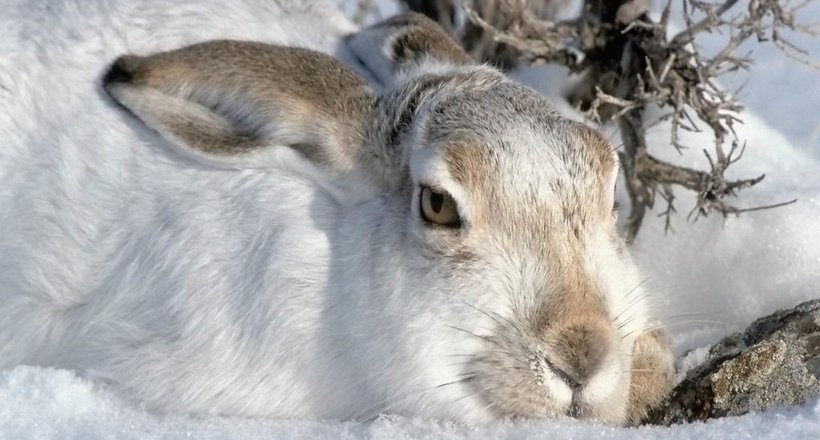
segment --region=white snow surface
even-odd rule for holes
[[[385,416],[371,423],[288,420],[255,420],[212,417],[198,418],[174,415],[155,415],[126,405],[107,392],[67,371],[42,369],[31,367],[18,367],[0,374],[0,438],[7,439],[187,439],[327,439],[342,440],[365,439],[501,439],[659,439],[672,440],[696,438],[700,440],[738,438],[807,440],[816,439],[820,429],[820,402],[814,401],[800,408],[774,410],[764,413],[667,428],[622,429],[579,422],[569,419],[552,422],[500,423],[488,426],[471,427],[442,421],[400,418]]]
[[[744,157],[731,172],[736,177],[766,173],[766,179],[756,188],[742,193],[736,204],[747,207],[798,198],[795,204],[775,210],[753,212],[726,219],[714,215],[694,222],[685,220],[693,199],[679,190],[676,204],[680,213],[674,219],[674,233],[665,233],[662,219],[648,216],[633,251],[659,306],[678,354],[712,343],[732,331],[743,327],[757,317],[820,295],[820,152],[810,135],[819,120],[815,109],[788,116],[789,125],[783,126],[784,114],[767,121],[751,111],[741,114],[746,123],[738,128],[738,137],[749,145]],[[0,372],[0,439],[241,439],[528,439],[532,438],[591,439],[723,439],[727,438],[784,439],[820,439],[820,401],[814,399],[801,407],[776,409],[761,413],[669,428],[655,427],[623,429],[573,421],[499,423],[487,426],[468,426],[439,421],[385,416],[371,423],[291,420],[258,420],[154,414],[124,402],[104,388],[66,371],[24,366]],[[803,89],[817,95],[817,75],[802,75],[789,86],[759,87],[745,91],[755,103],[775,102],[778,108],[789,108],[788,102],[800,100]],[[689,136],[683,142],[693,147],[680,157],[668,144],[668,127],[660,126],[649,137],[657,155],[680,164],[703,166],[702,148],[710,148],[709,134]],[[266,16],[234,13],[223,16],[221,28],[210,33],[240,36],[264,31]],[[516,77],[552,95],[560,89],[560,72],[552,71],[519,72]],[[60,8],[31,8],[31,21],[58,19]],[[24,38],[28,22],[15,29],[0,29],[0,38]],[[817,54],[820,44],[816,39],[809,49]],[[782,134],[776,128],[797,127]],[[0,78],[5,74],[0,54]],[[216,21],[200,18],[206,24]],[[87,24],[100,27],[106,23]]]

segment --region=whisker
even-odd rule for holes
[[[405,395],[392,398],[383,399],[365,408],[352,417],[352,420],[359,422],[366,422],[372,419],[379,414],[386,412],[393,407],[410,398],[429,391],[434,388],[427,388],[405,394]]]
[[[644,299],[648,293],[644,293],[643,296],[640,295],[636,298],[631,299],[624,308],[613,320],[617,322],[624,313],[637,303],[637,301]],[[652,278],[652,274],[641,281],[626,293],[624,297],[628,298],[641,286]]]
[[[456,380],[438,385],[437,384],[436,388],[441,388],[450,385],[461,383],[467,383],[473,380],[477,377],[477,374],[472,374],[468,376],[457,380]]]
[[[666,321],[672,319],[683,317],[709,317],[722,316],[725,312],[718,311],[714,312],[696,312],[684,313],[662,317],[657,318],[662,321]]]
[[[479,393],[481,391],[474,391],[470,393],[469,393],[458,398],[453,401],[453,403],[456,403],[462,400],[470,397]]]
[[[451,325],[447,325],[449,328],[466,333],[467,334],[478,338],[484,340],[488,340],[489,338],[490,337],[486,336],[479,335],[468,330],[455,326]]]
[[[706,324],[711,324],[722,327],[728,327],[729,325],[723,321],[715,320],[690,320],[681,322],[673,323],[668,323],[655,325],[633,331],[626,334],[621,338],[625,339],[637,333],[641,333],[661,329],[688,324],[695,324],[699,323]]]
[[[642,315],[641,311],[640,310],[636,310],[626,317],[626,319],[621,322],[618,326],[618,330],[621,330],[630,324],[636,319]]]
[[[474,365],[475,363],[475,361],[465,361],[461,362],[456,362],[448,364],[446,365],[449,367],[463,367],[469,365]]]
[[[517,324],[495,312],[488,312],[476,306],[465,301],[462,301],[462,303],[473,309],[486,316],[495,322],[499,324],[507,324],[508,327],[514,329],[519,335],[522,334],[521,330]]]
[[[619,331],[621,331],[636,320],[638,318],[644,314],[639,310],[635,310],[623,321],[617,327]]]
[[[426,388],[397,397],[384,399],[369,406],[360,412],[352,418],[354,421],[361,422],[369,421],[378,415],[386,412],[408,399],[422,395],[430,391],[448,386],[472,382],[477,376],[477,374],[471,376],[459,378],[459,379]]]
[[[479,312],[488,317],[492,320],[498,323],[501,323],[498,319],[491,315],[487,312],[479,308],[478,307],[467,302],[462,300],[461,302],[471,308]]]
[[[675,322],[662,323],[654,326],[651,326],[650,329],[670,327],[673,326],[678,326],[688,324],[711,324],[723,327],[729,326],[729,324],[725,322],[720,320],[706,319],[691,319]]]

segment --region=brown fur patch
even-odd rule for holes
[[[325,54],[306,49],[283,47],[254,42],[220,40],[201,43],[146,57],[129,55],[119,58],[104,80],[151,87],[174,97],[192,100],[234,124],[235,132],[208,130],[208,120],[198,122],[183,118],[165,121],[167,126],[192,146],[208,153],[227,155],[251,151],[265,143],[252,141],[260,134],[254,132],[254,118],[294,127],[292,131],[305,134],[305,138],[294,142],[290,145],[310,159],[327,165],[343,168],[349,167],[363,142],[365,126],[373,98],[364,82],[342,63]],[[251,120],[234,120],[235,112],[222,108],[227,100],[240,101],[251,110]],[[213,133],[215,138],[206,138]]]
[[[629,405],[627,412],[627,422],[632,425],[637,425],[645,418],[649,411],[658,406],[671,389],[674,375],[673,356],[665,335],[659,330],[653,330],[640,335],[636,340],[633,348],[632,359],[632,370]]]
[[[493,182],[497,180],[497,176],[492,176],[493,166],[493,158],[491,152],[476,143],[465,141],[456,141],[448,144],[444,151],[444,160],[447,165],[450,176],[457,182],[468,190],[477,206],[487,206],[491,201],[500,197]],[[483,228],[486,224],[486,217],[483,209],[477,209],[471,221],[472,225],[477,228]]]
[[[392,44],[393,60],[396,64],[396,68],[403,68],[410,64],[421,61],[424,57],[429,56],[439,61],[450,62],[457,64],[471,64],[475,62],[462,48],[439,24],[421,14],[413,13],[407,13],[385,22],[383,26],[388,27],[392,26],[397,28]]]
[[[603,191],[611,191],[611,189],[603,187],[612,180],[612,173],[617,171],[618,160],[616,151],[599,132],[584,126],[580,128],[581,132],[580,138],[588,152],[588,164],[590,169],[597,171],[596,178],[600,184]],[[598,215],[607,216],[611,215],[612,207],[608,205],[600,205],[601,210],[598,211]]]

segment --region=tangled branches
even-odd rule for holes
[[[700,0],[681,0],[686,29],[668,38],[672,1],[668,1],[658,21],[649,17],[647,0],[586,0],[578,17],[566,20],[552,20],[544,6],[556,1],[508,0],[491,0],[491,7],[480,1],[459,0],[469,22],[481,30],[481,37],[510,49],[505,52],[497,49],[480,53],[485,59],[505,64],[498,54],[513,51],[518,58],[532,64],[549,63],[564,65],[574,72],[584,72],[585,78],[569,97],[587,117],[599,123],[614,120],[620,130],[624,147],[620,153],[628,193],[632,203],[626,227],[626,239],[634,239],[648,210],[654,206],[657,194],[668,204],[662,214],[669,229],[671,214],[675,212],[673,187],[679,187],[696,193],[696,203],[689,215],[696,218],[714,212],[725,215],[780,206],[790,202],[744,209],[731,206],[726,199],[760,182],[764,175],[738,180],[726,179],[726,170],[740,159],[745,148],[734,131],[742,107],[733,94],[717,86],[716,79],[727,72],[750,68],[749,55],[738,55],[739,48],[746,41],[770,41],[788,56],[807,62],[807,54],[784,38],[791,31],[817,36],[818,28],[799,24],[794,17],[810,0],[794,5],[787,1],[769,0],[750,0],[743,9],[737,0],[711,2]],[[680,143],[680,131],[703,132],[703,125],[714,134],[712,148],[701,147],[708,161],[709,169],[697,170],[659,160],[647,150],[646,131],[662,121],[668,121],[672,127],[670,142],[679,151],[686,147]],[[719,31],[728,36],[725,45],[712,54],[704,54],[697,43],[700,36]],[[654,120],[646,120],[648,107],[660,108],[660,116]],[[464,38],[476,38],[466,31]],[[485,47],[467,42],[465,46]]]

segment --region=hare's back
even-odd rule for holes
[[[237,293],[227,305],[225,292],[268,292],[270,302],[280,299],[279,292],[315,291],[315,282],[324,278],[323,260],[335,205],[322,191],[295,173],[219,171],[198,165],[169,153],[161,138],[125,114],[101,89],[101,77],[114,58],[127,52],[150,53],[214,38],[234,38],[303,46],[329,52],[352,26],[331,6],[320,2],[245,0],[226,4],[220,1],[184,1],[171,10],[166,2],[152,0],[94,3],[77,0],[36,8],[24,0],[6,2],[0,23],[0,139],[0,302],[0,366],[29,362],[52,363],[82,357],[84,352],[65,345],[76,336],[94,335],[79,343],[102,346],[107,334],[117,334],[123,344],[156,328],[179,328],[169,325],[209,301],[240,311],[257,299]]]

